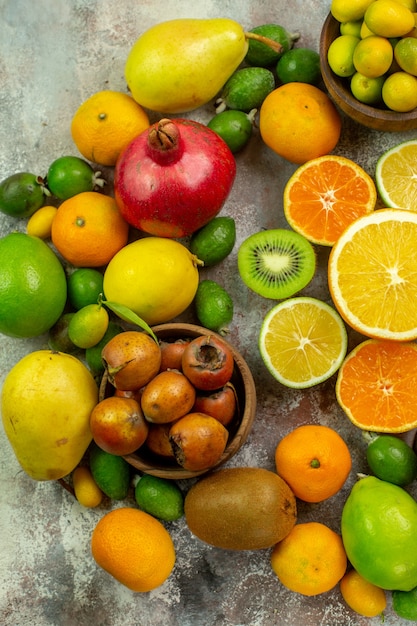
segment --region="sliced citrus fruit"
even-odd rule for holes
[[[375,176],[377,188],[382,200],[386,207],[404,209],[417,211],[417,177],[416,173],[417,151],[417,138],[397,145],[385,152],[377,161]]]
[[[330,252],[328,267],[328,282],[333,301],[339,313],[350,326],[367,337],[403,341],[411,340],[417,338],[417,309],[415,305],[417,294],[417,257],[416,253],[417,229],[417,213],[396,209],[380,209],[358,219],[345,230]]]
[[[367,214],[374,210],[377,197],[376,187],[372,179],[361,167],[351,160],[344,157],[333,155],[326,155],[309,161],[297,169],[289,179],[284,189],[283,202],[285,216],[291,227],[312,242],[321,245],[332,246],[347,226],[360,216]]]
[[[334,374],[342,363],[347,351],[347,335],[343,321],[335,310],[323,301],[309,297],[295,297],[281,302],[268,312],[263,322],[259,338],[259,348],[263,361],[273,376],[283,385],[294,388],[307,388],[326,380]]]
[[[417,384],[417,345],[410,342],[398,342],[368,339],[356,346],[347,356],[340,367],[336,383],[336,393],[337,401],[353,424],[366,431],[395,433],[406,432],[417,427],[417,407],[415,399]]]

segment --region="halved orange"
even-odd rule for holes
[[[332,298],[336,308],[347,324],[367,337],[400,341],[409,341],[417,338],[417,256],[416,252],[417,232],[417,213],[400,209],[380,209],[358,219],[347,227],[330,252],[328,267],[328,282]]]
[[[283,206],[286,219],[292,228],[313,243],[326,246],[333,246],[344,230],[356,219],[373,211],[376,205],[377,195],[375,183],[365,170],[353,161],[344,157],[333,155],[328,155],[313,159],[298,168],[289,179],[284,189]]]
[[[353,424],[366,431],[394,433],[406,432],[417,427],[417,405],[416,400],[417,378],[417,344],[410,342],[398,342],[369,339],[362,342],[347,355],[339,370],[336,385],[336,396],[339,404]]]

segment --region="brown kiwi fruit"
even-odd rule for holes
[[[221,469],[201,479],[191,487],[186,496],[184,506],[186,522],[191,532],[202,541],[219,548],[234,550],[254,550],[268,548],[285,538],[297,521],[296,499],[288,484],[274,472],[261,468],[241,467]]]
[[[242,242],[238,251],[238,270],[243,281],[251,290],[268,299],[284,299],[292,296],[306,286],[313,278],[316,268],[316,256],[313,246],[305,237],[294,231],[283,229],[271,229],[255,233]]]

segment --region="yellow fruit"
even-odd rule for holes
[[[415,174],[415,164],[417,160],[417,140],[413,139],[406,142],[401,142],[383,153],[381,157],[378,159],[375,171],[375,177],[378,190],[382,200],[386,207],[404,209],[417,211],[417,180]]]
[[[411,111],[417,107],[417,78],[409,73],[403,71],[399,71],[388,76],[383,85],[382,90],[382,97],[385,104],[391,110],[399,112],[407,112]]]
[[[47,239],[51,237],[52,222],[57,212],[57,207],[47,205],[39,209],[32,215],[28,221],[26,231],[28,235],[39,237],[41,239]]]
[[[382,614],[386,607],[387,602],[385,591],[381,588],[371,583],[361,576],[356,570],[353,569],[346,573],[340,582],[340,590],[343,598],[350,608],[357,613],[366,617],[375,617]]]
[[[199,278],[197,266],[198,260],[185,246],[174,240],[157,237],[147,237],[137,240],[121,249],[108,264],[104,274],[104,290],[106,299],[126,306],[151,325],[163,323],[181,314],[191,303],[197,290]]]
[[[362,19],[368,6],[375,0],[351,0],[348,2],[345,0],[331,0],[330,10],[334,18],[340,22],[345,22],[358,20]]]
[[[168,113],[177,113],[194,110],[215,97],[227,80],[245,57],[248,45],[243,28],[233,20],[225,18],[214,19],[180,19],[167,21],[156,24],[141,35],[132,48],[128,56],[125,68],[125,78],[135,100],[143,106],[152,110]]]
[[[92,508],[99,506],[103,499],[103,493],[98,486],[88,468],[83,466],[78,466],[73,472],[72,477],[73,485],[76,498],[81,505],[85,507]]]
[[[92,439],[89,420],[91,411],[98,401],[98,390],[94,379],[84,364],[77,358],[68,354],[46,350],[39,350],[30,353],[17,362],[7,374],[2,391],[1,406],[4,429],[19,462],[25,472],[35,480],[55,480],[70,474],[79,463]]]
[[[396,0],[375,0],[370,4],[365,13],[364,20],[369,29],[376,35],[389,38],[396,37],[401,37],[407,34],[414,26],[414,17],[411,10]]]
[[[359,41],[353,52],[353,64],[357,72],[369,78],[375,78],[384,75],[390,67],[393,60],[393,49],[388,39],[380,36],[372,35]]]

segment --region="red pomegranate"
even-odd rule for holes
[[[114,182],[115,198],[121,214],[130,225],[147,233],[160,237],[177,238],[189,235],[203,226],[218,214],[230,192],[236,175],[236,164],[233,154],[222,138],[203,124],[187,119],[164,119],[152,125],[132,141],[121,154],[116,164]]]

